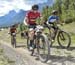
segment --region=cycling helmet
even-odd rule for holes
[[[37,5],[33,5],[32,8],[32,10],[38,10],[39,8],[39,6]]]
[[[12,25],[12,27],[16,27],[16,25]]]
[[[57,10],[53,10],[52,13],[53,14],[59,13],[58,12]]]

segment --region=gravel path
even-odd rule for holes
[[[17,49],[10,47],[12,46],[6,43],[3,43],[3,41],[0,41],[2,43],[1,46],[4,50],[4,52],[5,56],[6,56],[11,60],[15,62],[15,64],[13,65],[47,65],[43,63],[42,63],[39,61],[35,60],[35,57],[30,56],[30,54],[27,50],[22,48],[17,48]]]
[[[51,48],[51,53],[49,61],[46,63],[42,63],[39,61],[35,60],[36,57],[34,57],[30,56],[30,52],[28,51],[26,50],[28,49],[20,48],[16,48],[16,49],[11,47],[11,45],[10,45],[5,42],[3,44],[3,41],[0,41],[2,43],[1,46],[4,50],[5,55],[8,57],[10,57],[8,58],[12,60],[16,62],[15,63],[14,65],[75,65],[75,49],[71,50],[61,49]]]
[[[9,37],[9,35],[2,32],[2,33],[0,36],[0,41],[1,45],[0,48],[1,46],[4,50],[4,54],[11,60],[15,62],[16,63],[10,65],[75,65],[75,47],[73,47],[70,49],[69,50],[56,48],[51,48],[51,52],[49,61],[46,63],[42,63],[39,61],[35,60],[36,57],[34,57],[30,56],[30,52],[28,51],[26,50],[28,49],[21,48],[23,47],[17,48],[16,49],[11,47],[10,43],[6,43],[5,39],[8,39]],[[4,38],[3,36],[4,36],[6,37]],[[5,40],[3,41],[2,42],[3,39]],[[3,34],[5,35],[1,35]],[[7,31],[6,30],[6,32],[7,32]]]

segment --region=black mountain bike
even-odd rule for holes
[[[11,33],[11,44],[15,49],[16,47],[16,33]]]
[[[33,46],[34,46],[32,52],[33,55],[35,48],[37,50],[38,55],[38,59],[39,59],[43,62],[47,62],[49,58],[50,54],[50,42],[48,40],[47,36],[43,33],[42,32],[42,28],[39,26],[37,26],[35,30],[35,32],[34,42]],[[29,36],[27,39],[27,47],[29,50],[30,45],[29,47],[30,43]],[[35,46],[36,46],[37,47],[35,47]]]
[[[59,45],[61,48],[69,48],[71,43],[71,38],[69,34],[70,34],[62,30],[59,28],[59,25],[55,23],[51,24],[48,25],[46,24],[46,26],[49,30],[48,38],[50,39],[50,42],[53,39],[55,41],[55,38],[57,37],[57,41]],[[51,47],[54,42],[51,43]],[[53,31],[51,29],[54,29]],[[55,27],[53,28],[53,27]],[[55,29],[54,28],[55,28]]]

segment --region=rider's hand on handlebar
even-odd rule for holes
[[[62,26],[66,23],[61,23],[60,25]]]
[[[10,34],[10,32],[7,33]]]

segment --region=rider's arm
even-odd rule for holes
[[[15,31],[17,34],[17,29],[15,27]]]
[[[57,23],[61,25],[62,25],[62,23],[59,17],[58,16]]]
[[[25,25],[29,25],[28,24],[29,18],[28,20],[29,16],[30,13],[28,12],[25,17],[24,22]]]
[[[39,15],[40,21],[40,23],[38,24],[42,25],[44,23],[42,14]]]
[[[9,34],[10,34],[12,30],[11,31],[11,26],[9,29]]]
[[[24,20],[24,25],[28,25],[28,18],[26,16]]]
[[[42,23],[42,16],[39,11],[37,14],[38,15],[36,19],[36,23],[37,25],[41,25]]]

